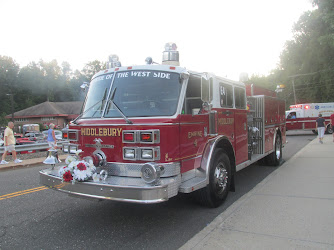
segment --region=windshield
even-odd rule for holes
[[[112,85],[112,101],[108,102],[107,108],[104,116],[109,118],[118,117],[122,117],[119,111],[113,106],[113,101],[126,117],[170,116],[174,115],[176,111],[181,89],[180,78],[178,73],[174,73],[161,71],[139,70],[120,72],[115,73],[115,79]],[[84,110],[83,118],[92,117],[101,117],[112,80],[113,74],[99,76],[91,82]]]
[[[136,117],[159,116],[170,116],[175,114],[181,88],[179,74],[175,73],[159,71],[137,70],[139,71],[118,72],[115,77],[112,93],[115,91],[113,102],[119,107],[126,117]],[[106,111],[105,117],[120,117],[120,113],[114,108],[112,102],[110,102]]]
[[[90,84],[89,90],[87,96],[87,98],[84,109],[83,108],[83,113],[82,117],[84,118],[91,117],[101,117],[103,112],[103,108],[107,97],[108,91],[110,87],[111,81],[113,77],[113,73],[111,74],[104,75],[94,78]]]

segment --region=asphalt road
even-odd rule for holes
[[[255,164],[237,173],[236,178],[236,192],[231,192],[223,205],[215,209],[210,209],[197,204],[190,195],[179,195],[164,203],[149,205],[142,205],[109,201],[101,202],[70,197],[65,194],[44,188],[39,185],[39,170],[45,168],[44,165],[28,168],[22,168],[15,170],[0,171],[0,249],[135,249],[176,249],[180,247],[234,202],[249,191],[277,168],[265,166],[260,166]],[[287,136],[288,142],[283,151],[284,161],[288,160],[315,137],[312,132]]]

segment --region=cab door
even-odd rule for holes
[[[226,136],[232,144],[235,151],[235,131],[234,127],[235,119],[234,96],[233,91],[233,87],[232,85],[228,83],[221,82],[219,83],[220,105],[221,109],[217,109],[218,127],[218,134]]]
[[[234,90],[235,104],[235,112],[234,117],[235,121],[234,125],[235,135],[235,145],[236,163],[237,165],[248,160],[248,141],[247,120],[246,97],[246,92],[244,88],[235,86]]]
[[[286,119],[286,123],[288,130],[296,130],[303,129],[303,122],[301,118],[300,117],[300,113],[297,111],[291,111],[287,117]]]

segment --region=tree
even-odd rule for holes
[[[86,77],[86,81],[90,81],[94,74],[106,68],[106,63],[101,62],[97,60],[95,60],[86,64],[83,70],[82,69],[82,74]]]
[[[14,100],[13,104],[14,106],[12,107],[11,99],[10,98],[16,99],[16,94],[17,78],[19,69],[19,65],[10,57],[4,56],[0,56],[0,108],[1,106],[0,122],[2,123],[5,121],[4,118],[4,113],[9,114],[11,113],[12,109],[13,108],[15,112],[15,106],[16,102]]]
[[[285,47],[281,54],[279,66],[277,69],[273,70],[271,75],[263,78],[253,77],[249,81],[262,85],[264,81],[268,81],[269,87],[279,84],[285,84],[287,88],[279,95],[286,100],[287,106],[294,103],[293,83],[294,83],[297,102],[301,103],[310,102],[325,102],[334,101],[334,94],[332,90],[334,86],[334,2],[329,0],[314,0],[313,3],[318,8],[312,11],[305,12],[299,19],[293,28],[293,39],[286,42]],[[270,86],[270,82],[275,83]]]

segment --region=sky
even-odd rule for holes
[[[180,56],[180,64],[188,69],[203,72],[209,72],[238,81],[240,73],[245,72],[249,75],[266,75],[279,64],[279,57],[286,41],[292,39],[292,31],[293,25],[305,11],[313,9],[310,0],[209,0],[202,1],[194,0],[170,0],[166,1],[152,0],[97,0],[93,1],[79,0],[59,0],[55,1],[37,0],[0,0],[0,56],[11,56],[22,68],[32,61],[37,62],[41,59],[45,61],[56,59],[59,65],[66,60],[71,66],[72,70],[83,68],[86,63],[94,60],[107,61],[110,54],[117,54],[123,66],[145,64],[145,58],[151,56],[155,62],[161,62],[164,45],[168,42],[176,42]]]

